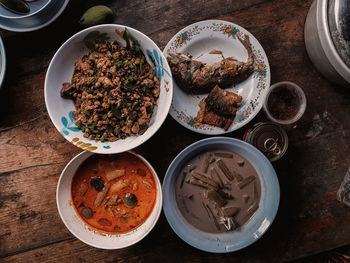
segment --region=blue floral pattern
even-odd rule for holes
[[[69,121],[66,117],[62,116],[61,119],[62,124],[64,127],[61,131],[60,133],[65,136],[68,135],[70,131],[74,132],[78,132],[80,131],[75,124],[73,115],[73,111],[70,111],[68,115],[69,119]]]
[[[164,75],[164,73],[167,73],[168,76],[171,76],[169,72],[164,68],[163,60],[162,58],[155,49],[152,51],[151,51],[147,49],[146,54],[150,57],[153,62],[154,66],[153,68],[156,73],[157,78],[158,78],[160,82],[161,80]]]

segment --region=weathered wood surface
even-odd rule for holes
[[[72,0],[59,18],[47,27],[35,32],[19,33],[0,30],[5,46],[8,64],[6,78],[0,93],[0,244],[0,257],[3,262],[143,262],[198,262],[202,261],[219,262],[285,262],[341,246],[350,243],[350,208],[335,200],[336,192],[350,164],[349,132],[350,128],[350,92],[334,85],[326,80],[315,70],[308,57],[304,46],[303,31],[306,15],[312,1],[288,0],[271,1],[263,0],[235,1],[197,1],[185,0],[161,1],[123,0],[113,1]],[[89,247],[71,235],[59,217],[56,206],[55,192],[59,175],[67,162],[81,150],[67,142],[56,130],[50,120],[46,111],[43,92],[44,81],[47,67],[54,53],[67,38],[80,30],[77,23],[84,10],[98,3],[107,4],[113,8],[117,14],[114,22],[134,27],[151,37],[162,49],[176,32],[191,23],[207,19],[222,19],[241,25],[252,33],[264,47],[270,62],[273,83],[284,80],[294,81],[304,89],[308,99],[307,111],[296,127],[288,131],[290,142],[288,151],[282,159],[274,164],[281,186],[281,203],[276,219],[265,235],[253,245],[240,251],[223,255],[206,253],[195,249],[185,243],[172,231],[163,214],[153,231],[141,242],[129,248],[113,251],[106,251]],[[184,147],[207,136],[194,133],[179,125],[169,116],[158,132],[149,141],[135,150],[151,162],[162,180],[170,162]],[[314,119],[318,114],[321,120],[320,134],[316,134],[313,129]],[[226,136],[241,138],[245,127]],[[266,119],[261,111],[251,124]],[[161,151],[156,151],[160,143],[167,146]]]

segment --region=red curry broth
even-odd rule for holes
[[[95,229],[105,232],[118,234],[128,232],[134,229],[143,223],[151,213],[156,201],[156,183],[153,174],[144,162],[137,157],[130,153],[123,153],[115,155],[92,155],[80,166],[75,175],[72,182],[71,193],[74,207],[78,214],[87,224]],[[91,184],[91,178],[101,178],[96,181],[103,182],[102,186],[97,190]],[[107,193],[100,204],[96,204],[96,198],[106,192]],[[130,206],[130,199],[124,199],[128,193],[128,197],[132,196],[131,203],[133,207]],[[89,212],[88,216],[82,211]],[[101,187],[107,187],[101,191]],[[108,180],[116,176],[117,178]]]

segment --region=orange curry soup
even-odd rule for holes
[[[151,171],[144,162],[134,155],[130,153],[123,153],[115,155],[93,155],[86,160],[78,169],[72,181],[71,192],[74,207],[81,219],[94,229],[99,231],[117,234],[129,232],[142,224],[148,217],[152,211],[156,201],[157,188],[155,179]]]

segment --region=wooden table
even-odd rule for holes
[[[5,81],[0,91],[0,159],[0,257],[2,262],[151,262],[281,262],[290,261],[345,245],[350,243],[350,208],[336,200],[336,193],[350,164],[350,92],[329,82],[317,72],[308,57],[305,48],[303,34],[305,19],[312,0],[278,0],[214,1],[175,0],[171,1],[155,0],[151,1],[137,0],[100,1],[72,0],[59,18],[47,27],[34,32],[18,33],[1,30],[7,56],[7,69]],[[51,58],[63,42],[79,30],[78,20],[87,8],[98,3],[112,7],[117,15],[114,22],[134,27],[149,36],[163,49],[171,37],[178,31],[189,24],[206,19],[221,19],[233,22],[245,28],[255,36],[266,51],[270,64],[272,75],[271,83],[286,80],[294,81],[303,88],[308,99],[308,106],[305,114],[294,129],[288,130],[290,145],[285,157],[273,164],[277,172],[281,188],[281,202],[275,221],[265,235],[251,246],[237,252],[220,255],[202,252],[186,244],[172,231],[163,213],[155,228],[147,237],[137,244],[125,249],[108,251],[92,248],[78,240],[66,229],[57,212],[55,194],[58,178],[68,161],[81,151],[63,138],[55,128],[50,120],[45,106],[43,89],[46,71]],[[148,141],[137,149],[154,167],[162,180],[169,163],[183,148],[196,141],[208,137],[185,129],[169,116],[158,132]],[[226,135],[240,139],[246,127]],[[261,111],[250,124],[266,120]],[[159,142],[166,147],[167,154],[156,150]],[[314,129],[318,123],[320,130],[318,135]]]

